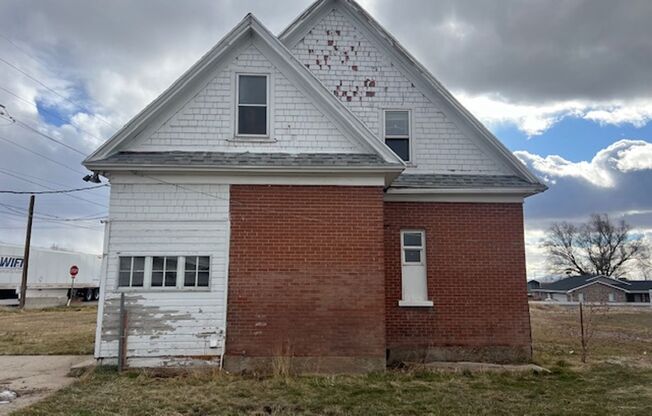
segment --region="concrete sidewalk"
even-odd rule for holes
[[[0,416],[8,415],[12,411],[25,407],[46,397],[55,391],[72,383],[75,379],[67,376],[72,366],[91,360],[92,356],[24,356],[0,356],[0,392],[7,389],[16,392],[18,397],[9,404],[0,404]]]

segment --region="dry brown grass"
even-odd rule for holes
[[[533,305],[531,314],[534,332],[535,359],[552,369],[551,374],[441,373],[416,368],[405,371],[396,370],[361,376],[300,377],[296,376],[239,376],[216,372],[192,372],[174,377],[162,377],[152,372],[129,372],[119,375],[111,369],[102,369],[86,375],[76,383],[42,402],[22,411],[18,415],[262,415],[567,415],[652,415],[652,368],[648,366],[651,344],[652,310],[615,309],[596,320],[595,345],[587,365],[580,365],[578,353],[579,340],[571,335],[577,323],[576,310],[542,305]],[[285,374],[285,366],[280,363],[276,373]],[[607,362],[614,359],[618,364]]]
[[[593,335],[590,341],[588,358],[589,364],[611,362],[652,368],[652,307],[644,306],[640,307],[598,307],[593,312]],[[579,366],[581,353],[579,311],[577,306],[562,306],[539,303],[531,303],[530,308],[534,354],[534,360],[543,365],[554,365],[560,361]]]
[[[91,306],[74,305],[69,308],[64,307],[39,310],[20,310],[13,308],[0,308],[0,355],[63,355],[92,354],[93,350],[97,307]]]

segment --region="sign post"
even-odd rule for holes
[[[79,270],[78,266],[74,265],[72,265],[70,269],[71,283],[70,292],[69,297],[67,303],[67,307],[69,307],[71,303],[72,297],[73,299],[74,289],[74,282]]]

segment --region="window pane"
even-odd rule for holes
[[[188,286],[192,287],[195,286],[195,273],[194,271],[190,272],[186,269],[184,281],[184,286]]]
[[[155,287],[159,287],[162,286],[163,280],[163,272],[152,272],[152,277],[151,286]]]
[[[422,244],[421,233],[404,233],[404,246],[416,246],[420,247]]]
[[[208,271],[209,269],[209,258],[208,256],[198,257],[199,261],[199,270],[202,271]]]
[[[194,272],[196,269],[196,261],[197,257],[193,256],[187,256],[185,259],[185,270],[187,273],[190,272]]]
[[[130,257],[120,257],[119,260],[119,270],[122,271],[130,271],[131,267],[131,262],[132,258]]]
[[[386,139],[385,141],[387,146],[389,146],[401,159],[405,161],[409,161],[409,139]]]
[[[172,287],[176,286],[176,279],[177,275],[176,270],[174,271],[167,271],[165,274],[165,286],[168,287]]]
[[[238,134],[252,134],[263,135],[267,133],[267,107],[255,107],[239,106],[238,114]]]
[[[162,257],[153,257],[152,264],[152,270],[157,271],[163,271],[164,267],[164,258]]]
[[[118,285],[121,287],[128,287],[130,283],[130,272],[128,271],[120,271],[119,274],[119,280]]]
[[[144,272],[141,271],[137,272],[136,271],[133,273],[132,282],[132,287],[141,287],[143,286],[144,276]]]
[[[145,257],[134,257],[134,263],[133,270],[145,271],[144,270]]]
[[[166,271],[176,271],[177,267],[177,257],[166,257]]]
[[[409,111],[386,111],[385,114],[385,136],[394,136],[398,135],[403,136],[409,136]]]
[[[257,104],[266,105],[267,103],[266,97],[267,93],[266,78],[265,76],[255,76],[241,75],[239,78],[239,104]]]
[[[405,250],[405,262],[416,263],[420,263],[421,261],[421,250]]]
[[[209,283],[209,272],[199,272],[198,275],[198,282],[197,286],[202,287],[208,287]]]

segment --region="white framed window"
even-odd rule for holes
[[[145,257],[132,257],[119,257],[119,266],[118,287],[144,287],[145,267]]]
[[[236,136],[247,137],[269,137],[269,75],[265,74],[236,74]]]
[[[610,302],[614,302],[615,300],[615,294],[612,292],[611,291],[608,295],[608,301]]]
[[[208,287],[210,275],[210,257],[206,256],[185,256],[184,277],[184,287]]]
[[[401,230],[400,235],[401,245],[402,298],[399,302],[399,306],[414,307],[428,307],[433,306],[433,302],[428,299],[426,249],[425,231],[421,230]]]
[[[152,258],[151,287],[176,287],[177,285],[178,257],[168,256],[162,257],[156,256]]]
[[[409,110],[384,110],[384,136],[385,144],[393,150],[404,162],[411,162],[411,115]]]
[[[177,289],[182,290],[207,290],[210,285],[210,276],[211,272],[210,255],[188,256],[161,255],[159,256],[120,256],[118,260],[119,264],[118,271],[118,289],[163,290]]]

